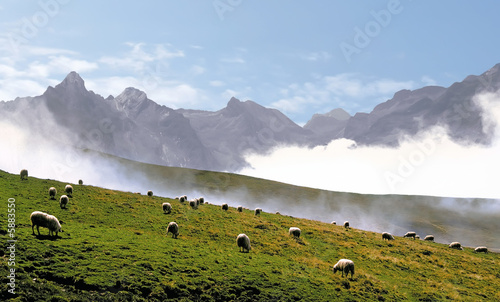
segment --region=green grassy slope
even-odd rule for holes
[[[60,195],[66,183],[30,177],[28,181],[20,181],[19,176],[0,172],[0,214],[2,241],[4,248],[8,239],[6,219],[8,198],[15,198],[16,210],[16,295],[13,301],[92,301],[127,300],[218,301],[368,301],[500,301],[500,256],[494,253],[476,254],[469,247],[462,251],[449,249],[446,245],[397,237],[393,242],[382,241],[380,234],[354,229],[346,230],[342,227],[320,222],[267,213],[256,216],[249,210],[239,213],[232,207],[226,213],[215,205],[202,205],[196,210],[175,200],[110,190],[91,186],[74,185],[74,193],[66,209],[60,209],[57,201],[48,200],[48,188],[55,185]],[[56,239],[47,236],[49,230],[41,228],[42,237],[32,235],[29,214],[36,210],[45,211],[58,217],[65,231]],[[332,267],[339,258],[349,258],[356,263],[356,272],[352,280],[333,274]],[[6,249],[2,248],[0,300],[11,298],[7,292],[8,257]],[[239,253],[235,240],[239,233],[247,233],[253,246],[250,253]],[[165,235],[167,223],[176,220],[181,230],[177,240]],[[299,240],[288,237],[288,229],[291,225],[303,229]],[[169,201],[173,207],[172,214],[163,214],[160,203]]]
[[[226,201],[235,206],[239,204],[252,208],[260,207],[269,212],[279,211],[293,216],[330,222],[334,220],[338,222],[349,220],[352,226],[360,229],[383,232],[388,231],[397,235],[402,235],[409,231],[415,231],[422,237],[428,234],[433,234],[438,242],[447,243],[458,241],[467,246],[473,247],[483,245],[500,252],[500,237],[498,233],[500,226],[500,206],[498,200],[474,199],[447,199],[439,197],[421,196],[377,195],[336,192],[297,186],[235,174],[151,165],[104,155],[116,166],[122,167],[121,173],[113,173],[118,180],[128,176],[132,182],[142,179],[162,196],[175,196],[194,192]]]

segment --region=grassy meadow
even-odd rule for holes
[[[452,250],[445,244],[396,237],[395,241],[384,241],[378,233],[321,222],[265,212],[256,217],[252,209],[245,209],[241,214],[233,207],[223,212],[218,204],[205,204],[193,209],[175,199],[111,190],[93,186],[73,184],[74,192],[66,210],[59,207],[58,199],[67,183],[30,177],[22,182],[18,176],[0,171],[0,232],[2,239],[0,274],[2,278],[0,300],[25,301],[291,301],[500,301],[500,258],[498,253],[477,254],[470,248]],[[29,216],[32,211],[42,211],[56,216],[62,224],[63,232],[56,238],[48,236],[48,229],[40,228],[41,236],[33,235]],[[9,198],[15,198],[15,266],[9,266],[7,208]],[[342,277],[340,273],[333,274],[332,266],[342,257],[355,261],[356,272],[353,279]],[[245,182],[243,178],[235,177],[229,181],[210,172],[200,172],[199,177],[205,177],[205,186],[238,186],[237,181]],[[252,249],[249,253],[241,253],[236,245],[236,235],[244,233],[250,237]],[[166,237],[166,227],[172,220],[179,224],[179,238]],[[15,295],[8,294],[8,277],[10,268],[15,268]],[[303,230],[300,239],[289,237],[288,230],[293,225]],[[250,187],[262,182],[262,192],[269,194],[267,186],[273,187],[273,183],[251,180]],[[58,189],[57,200],[49,200],[48,190],[52,185]],[[171,202],[173,209],[172,213],[164,214],[161,207],[162,202]],[[298,189],[294,194],[299,198],[313,193]],[[220,201],[205,198],[205,202],[216,203]]]

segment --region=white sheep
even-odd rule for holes
[[[382,235],[382,239],[385,240],[395,240],[394,236],[391,234],[387,232],[383,232]]]
[[[39,229],[40,225],[41,227],[45,227],[49,229],[49,235],[51,235],[52,236],[55,232],[55,236],[58,236],[58,232],[62,232],[62,228],[61,225],[56,217],[43,212],[37,211],[35,211],[31,213],[30,217],[32,224],[32,229],[33,235],[35,235],[34,230],[35,225],[37,228],[38,235],[40,235]]]
[[[179,197],[178,198],[181,203],[182,203],[186,201],[186,200],[185,196],[181,196]]]
[[[344,227],[347,229],[349,229],[349,224],[350,226],[349,221],[345,221],[344,223]]]
[[[336,221],[332,221],[331,224],[336,225]]]
[[[478,246],[480,247],[476,247],[474,251],[475,252],[480,252],[487,253],[488,251],[487,247],[483,246]]]
[[[250,240],[248,236],[247,235],[242,233],[238,235],[236,241],[238,246],[240,250],[240,252],[249,252],[251,249]]]
[[[168,234],[168,233],[172,233],[172,238],[177,238],[177,237],[179,234],[179,228],[177,223],[175,222],[171,222],[168,224],[167,231],[167,236]]]
[[[416,239],[416,232],[407,232],[403,237]]]
[[[204,198],[205,197],[199,197],[198,200],[199,200],[199,204],[204,204],[205,203]]]
[[[459,250],[463,250],[463,248],[459,242],[453,242],[449,244],[449,248],[457,249]]]
[[[426,235],[424,238],[425,241],[434,241],[434,235]]]
[[[256,208],[255,211],[255,215],[260,215],[262,211],[262,209],[260,208]]]
[[[57,191],[55,187],[50,187],[49,190],[49,195],[51,200],[55,200],[55,197],[57,193]]]
[[[163,203],[162,204],[162,208],[164,213],[170,214],[172,210],[172,207],[170,203],[166,202],[165,202]]]
[[[73,188],[72,186],[68,184],[68,185],[65,186],[65,193],[66,193],[68,197],[72,197],[73,192]]]
[[[20,172],[20,176],[21,180],[26,179],[27,181],[28,177],[28,170],[24,169],[23,168]]]
[[[289,230],[289,235],[293,235],[294,237],[295,238],[299,238],[301,234],[301,230],[297,227],[290,227]]]
[[[228,204],[227,203],[223,203],[221,206],[221,208],[222,210],[227,211],[228,209]]]
[[[243,208],[241,205],[237,207],[237,211],[240,212],[244,211],[243,210]]]
[[[197,200],[190,200],[189,203],[190,207],[194,209],[197,209],[198,205],[198,204]]]
[[[68,205],[69,199],[67,195],[62,195],[60,198],[59,203],[60,201],[60,207],[61,209],[66,208],[67,203]]]
[[[148,189],[147,194],[149,197],[153,196],[153,191],[149,190]]]
[[[342,273],[342,277],[344,277],[344,272],[346,275],[347,278],[348,276],[348,274],[351,273],[351,279],[353,278],[354,270],[355,270],[354,263],[352,260],[346,259],[341,259],[334,265],[333,270],[333,272],[336,273],[337,271],[341,271]]]

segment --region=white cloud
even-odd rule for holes
[[[249,155],[246,158],[252,167],[240,171],[242,174],[299,185],[329,190],[378,194],[408,194],[456,197],[469,197],[500,198],[500,188],[497,184],[497,175],[500,170],[500,135],[499,131],[500,113],[500,92],[477,95],[475,101],[484,108],[483,122],[489,130],[492,126],[497,130],[495,143],[491,147],[477,146],[464,146],[456,144],[447,137],[444,129],[436,128],[411,139],[403,139],[399,148],[375,147],[354,147],[354,142],[346,139],[336,140],[327,145],[313,148],[285,147],[276,149],[269,156]]]
[[[302,59],[309,61],[317,62],[318,61],[325,61],[329,60],[332,57],[328,52],[322,51],[318,52],[312,52],[301,56]]]
[[[422,83],[426,86],[436,86],[437,84],[437,82],[435,80],[428,76],[424,75],[421,79]]]
[[[238,57],[226,57],[228,58],[223,58],[219,60],[224,63],[237,64],[243,64],[247,62],[242,58]]]
[[[209,84],[210,86],[215,87],[221,87],[226,85],[226,83],[222,81],[218,80],[212,80],[214,81],[210,81]]]
[[[200,75],[204,73],[205,73],[205,68],[202,68],[204,67],[197,65],[193,65],[195,66],[192,66],[190,70],[193,75]]]

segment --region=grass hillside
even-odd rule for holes
[[[472,247],[485,245],[494,250],[500,251],[500,237],[498,233],[500,226],[500,200],[469,198],[447,198],[423,196],[377,195],[336,192],[303,187],[236,174],[151,165],[100,154],[98,155],[107,157],[112,167],[121,167],[115,172],[109,173],[116,183],[126,180],[131,186],[143,181],[143,191],[151,189],[163,196],[173,196],[183,194],[207,195],[218,201],[223,201],[235,206],[241,204],[251,208],[260,207],[269,212],[279,211],[284,214],[328,222],[349,220],[354,228],[381,232],[388,231],[396,235],[402,236],[408,231],[415,231],[422,237],[428,234],[434,234],[437,242],[446,243],[457,241]]]
[[[0,300],[27,301],[162,301],[168,299],[175,301],[449,301],[500,301],[500,257],[497,253],[477,254],[467,247],[462,251],[449,249],[447,245],[397,237],[393,242],[382,241],[380,234],[354,228],[347,230],[342,227],[321,222],[268,213],[256,217],[250,209],[239,213],[232,207],[226,212],[215,205],[202,205],[196,210],[173,199],[116,191],[90,186],[73,184],[74,192],[67,209],[60,209],[57,201],[49,200],[48,189],[52,186],[56,187],[60,196],[66,183],[30,177],[27,181],[21,181],[17,175],[0,172],[0,199],[2,203],[0,214],[2,241],[7,247],[7,206],[9,197],[15,199],[16,229],[15,266],[8,266],[9,255],[5,247],[0,252],[3,259],[0,269],[2,278]],[[40,228],[41,236],[33,236],[29,216],[36,209],[59,217],[64,231],[58,238],[49,238],[47,229]],[[332,267],[341,257],[355,261],[356,272],[352,280],[333,273]],[[234,240],[239,233],[245,233],[251,238],[252,250],[248,253],[240,253]],[[177,221],[181,230],[177,240],[166,235],[166,226],[171,221]],[[15,268],[16,295],[12,297],[8,292],[8,277],[10,268]],[[287,235],[290,226],[302,228],[301,239],[295,239]],[[174,208],[172,214],[162,214],[161,202],[170,202]],[[212,203],[217,200],[205,200]]]

